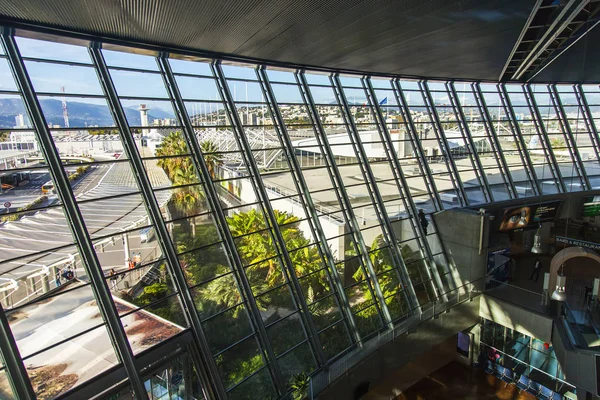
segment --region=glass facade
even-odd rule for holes
[[[568,391],[575,389],[565,381],[565,377],[552,346],[544,341],[526,335],[488,320],[482,318],[481,329],[481,345],[480,350],[484,355],[483,359],[488,359],[501,365],[519,375],[523,375],[553,391],[563,394]]]
[[[0,58],[0,197],[4,210],[0,218],[0,300],[16,358],[26,367],[23,371],[9,371],[0,365],[0,398],[17,398],[16,373],[40,400],[89,389],[101,377],[112,390],[106,397],[193,398],[283,398],[295,377],[331,368],[369,341],[435,313],[436,306],[450,303],[451,293],[471,290],[471,282],[457,282],[431,214],[445,209],[600,187],[598,132],[600,89],[587,85],[523,85],[433,81],[337,74],[242,64],[173,53],[155,54],[144,49],[70,40],[44,41],[3,33]],[[185,339],[186,355],[164,353]]]

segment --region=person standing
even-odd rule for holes
[[[529,278],[529,280],[530,280],[534,279],[536,282],[538,281],[541,270],[541,263],[538,257],[536,260],[531,274]]]
[[[429,224],[429,223],[423,210],[424,209],[419,209],[418,215],[419,219],[424,235],[427,235],[427,228]]]
[[[117,277],[114,268],[109,271],[109,273],[111,284],[111,289],[114,290],[117,285]]]
[[[55,282],[57,287],[61,286],[61,280],[60,271],[57,271],[55,275]]]

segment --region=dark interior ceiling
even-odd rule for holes
[[[563,81],[568,82],[578,81],[600,83],[600,26],[596,26],[587,35],[582,38],[544,69],[539,72],[532,81],[551,82],[559,82]]]
[[[535,0],[303,0],[16,0],[0,0],[0,19],[6,24],[29,25],[154,45],[298,65],[419,77],[489,80],[498,80],[536,4]]]

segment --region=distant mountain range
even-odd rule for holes
[[[103,126],[113,126],[114,122],[107,106],[94,104],[67,101],[70,127]],[[26,112],[21,99],[5,98],[0,98],[0,127],[5,128],[11,128],[15,126],[15,116],[19,114],[24,114],[26,119]],[[55,125],[64,126],[64,122],[61,101],[57,99],[41,99],[40,103],[46,119],[48,123]],[[141,125],[140,113],[137,108],[124,108],[128,122],[132,125]],[[160,109],[152,109],[148,114],[150,123],[155,119],[172,118],[174,116]]]
[[[87,126],[95,126],[106,127],[114,125],[108,106],[95,104],[68,101],[67,104],[69,116],[70,127],[75,128],[84,128]],[[27,118],[25,109],[21,100],[14,98],[0,98],[0,129],[9,129],[15,126],[15,116],[22,113]],[[57,99],[49,99],[47,98],[40,101],[44,113],[48,124],[63,126],[64,124],[61,101]],[[136,107],[124,108],[126,116],[130,124],[138,126],[141,125],[140,114]],[[157,108],[152,108],[149,113],[149,121],[151,124],[154,119],[174,118],[174,115]],[[488,107],[492,115],[497,115],[499,105],[488,102]],[[350,105],[363,106],[366,100],[362,99],[353,99],[348,101]],[[600,106],[596,105],[590,107],[593,113],[600,111]],[[387,108],[388,112],[393,110],[398,111],[398,107],[389,105]],[[526,108],[519,108],[515,111],[520,114],[525,112]],[[513,106],[522,106],[518,100],[513,102]],[[448,106],[444,104],[436,104],[439,106]]]

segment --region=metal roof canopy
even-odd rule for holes
[[[92,2],[73,0],[0,0],[0,15],[5,23],[18,22],[95,36],[181,49],[194,50],[303,66],[316,66],[342,70],[424,77],[487,80],[496,80],[533,7],[535,0],[405,0],[385,2],[375,2],[363,0],[306,0],[301,2],[293,0],[205,0],[138,0],[126,1],[99,0]]]
[[[0,24],[34,31],[24,35],[48,39],[46,34],[63,35],[59,41],[71,40],[64,37],[103,41],[112,45],[137,46],[152,51],[169,51],[197,57],[216,57],[239,62],[259,62],[275,67],[285,67],[417,78],[494,81],[511,78],[505,74],[508,62],[523,55],[522,49],[515,50],[523,40],[530,41],[532,28],[546,27],[546,23],[538,23],[540,10],[555,8],[555,4],[593,2],[598,0],[401,0],[390,2],[375,2],[364,0],[306,0],[301,2],[290,0],[207,0],[202,2],[191,0],[135,0],[127,1],[99,0],[83,3],[77,0],[0,0]],[[557,79],[561,81],[590,81],[581,71],[569,71],[568,79]],[[519,80],[532,79],[530,73]],[[543,58],[548,59],[551,55],[545,51]]]

